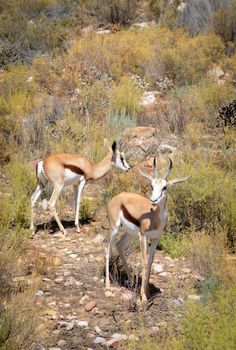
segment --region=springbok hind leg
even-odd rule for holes
[[[40,185],[37,185],[37,187],[34,193],[31,198],[31,222],[30,229],[32,232],[32,233],[31,237],[33,238],[35,234],[34,219],[34,208],[36,203],[38,199],[42,193],[43,192],[43,188],[40,187]]]
[[[56,203],[61,192],[63,188],[63,184],[55,184],[54,187],[52,195],[48,203],[48,207],[55,219],[58,225],[61,232],[63,232],[64,235],[67,235],[67,233],[60,220],[56,210],[55,207]]]
[[[118,242],[117,241],[116,247],[120,256],[122,260],[123,265],[125,269],[126,273],[127,274],[130,285],[132,285],[132,279],[130,270],[128,266],[127,261],[125,257],[124,251],[125,245],[126,247],[130,239],[131,238],[129,234],[125,233]]]

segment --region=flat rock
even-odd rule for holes
[[[85,311],[89,312],[90,311],[96,307],[97,303],[97,301],[95,300],[93,300],[89,302],[85,305]]]
[[[188,299],[191,300],[196,301],[200,301],[202,297],[200,296],[202,295],[188,295]]]
[[[89,300],[89,296],[88,295],[84,295],[79,301],[80,306],[81,305],[83,305]]]
[[[88,321],[84,321],[80,320],[82,321],[77,321],[77,325],[80,327],[88,327]]]
[[[64,280],[63,277],[59,277],[55,279],[55,283],[57,284],[61,284],[63,281]]]
[[[99,328],[101,327],[95,326],[94,329],[97,334],[101,334],[102,332],[103,331]]]
[[[106,339],[102,337],[96,337],[94,340],[94,344],[102,344],[106,343]]]
[[[103,243],[104,239],[104,236],[100,234],[98,234],[93,240],[94,243],[99,243],[97,244]]]
[[[68,331],[72,330],[73,329],[75,324],[73,323],[75,322],[71,322],[67,324],[66,329]]]
[[[64,339],[60,339],[57,343],[58,346],[60,347],[64,347],[66,345],[66,341]]]
[[[154,273],[159,273],[163,272],[163,265],[162,264],[158,264],[154,263],[153,265],[153,269]]]
[[[169,274],[166,272],[162,272],[158,274],[160,275],[158,276],[165,277]]]

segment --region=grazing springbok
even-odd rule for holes
[[[151,266],[153,261],[154,255],[159,239],[165,231],[167,223],[167,189],[173,185],[180,182],[185,181],[188,177],[172,180],[167,180],[172,168],[172,161],[169,157],[170,162],[169,166],[162,179],[157,178],[158,172],[156,158],[154,158],[154,177],[139,170],[141,174],[151,182],[152,192],[150,200],[138,194],[124,192],[117,195],[109,202],[107,210],[111,234],[110,240],[107,248],[106,259],[106,289],[110,289],[109,266],[110,253],[112,244],[117,235],[121,224],[124,228],[125,233],[121,238],[116,245],[119,254],[121,258],[130,283],[132,283],[131,274],[124,253],[124,249],[128,242],[131,238],[138,237],[140,241],[142,269],[141,298],[143,302],[149,298],[149,283]],[[149,251],[148,262],[147,259],[147,247],[146,243],[147,239],[151,239],[151,244]]]
[[[97,164],[94,164],[83,156],[69,154],[67,153],[56,153],[48,155],[43,159],[39,161],[36,168],[36,173],[38,185],[34,193],[31,198],[31,222],[32,238],[35,234],[34,225],[34,207],[36,202],[46,187],[49,181],[53,186],[53,192],[48,203],[48,207],[55,219],[61,231],[66,235],[66,231],[61,222],[56,211],[55,206],[62,189],[66,186],[73,185],[75,198],[76,208],[75,224],[77,232],[80,232],[79,217],[80,206],[82,193],[86,183],[97,180],[103,177],[111,171],[114,166],[124,172],[128,172],[130,168],[124,157],[124,154],[119,151],[115,140],[110,148],[106,139],[103,144],[109,148],[109,152],[103,160]]]

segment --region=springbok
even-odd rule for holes
[[[121,224],[124,228],[125,233],[117,243],[116,247],[121,258],[130,283],[132,283],[131,274],[124,253],[124,248],[131,238],[138,237],[140,241],[142,268],[141,299],[143,301],[147,300],[149,296],[149,283],[151,267],[158,242],[165,231],[167,223],[167,189],[173,185],[180,182],[185,181],[188,177],[172,180],[167,180],[172,168],[172,161],[169,157],[169,166],[162,179],[157,179],[158,173],[156,158],[154,158],[154,177],[139,170],[140,173],[151,182],[152,192],[150,200],[138,194],[123,192],[114,197],[109,203],[107,209],[108,217],[111,233],[110,240],[107,248],[106,257],[106,289],[110,289],[109,268],[109,263],[111,247],[118,232]],[[146,243],[147,239],[151,239],[151,244],[149,251],[148,262],[147,259],[147,247]]]
[[[76,205],[76,212],[75,221],[76,231],[80,233],[79,218],[80,205],[82,193],[86,183],[89,181],[91,182],[99,179],[103,177],[111,171],[114,166],[126,173],[130,168],[124,157],[124,154],[119,151],[115,140],[110,148],[106,139],[103,144],[108,147],[109,151],[105,158],[97,164],[94,164],[84,157],[78,155],[74,155],[66,153],[55,153],[48,155],[42,160],[39,161],[36,168],[37,183],[37,187],[31,198],[31,222],[32,238],[35,234],[34,223],[34,207],[36,202],[46,187],[49,182],[53,185],[53,192],[48,203],[48,207],[55,219],[61,231],[66,235],[66,231],[61,222],[56,211],[55,206],[62,189],[66,186],[73,185]]]

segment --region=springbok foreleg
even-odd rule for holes
[[[34,208],[36,203],[38,199],[42,193],[43,192],[43,188],[39,185],[37,185],[37,187],[34,193],[31,198],[31,223],[30,228],[32,231],[32,239],[34,235],[35,234],[34,221]]]
[[[79,218],[80,206],[82,193],[85,185],[86,183],[85,179],[82,179],[80,182],[79,186],[74,186],[75,195],[76,199],[76,213],[75,220],[76,232],[80,233]]]
[[[124,250],[125,246],[126,246],[130,239],[131,238],[129,234],[125,233],[117,243],[116,246],[118,252],[122,260],[123,265],[125,269],[126,273],[127,274],[130,285],[132,284],[132,280],[131,273],[129,268],[125,257]]]
[[[63,232],[64,235],[67,235],[67,233],[60,220],[56,210],[55,207],[56,203],[61,192],[63,188],[63,184],[54,184],[54,187],[52,195],[48,203],[48,208],[51,212],[55,219],[58,225],[61,232]]]
[[[146,296],[149,297],[149,283],[151,268],[153,261],[154,256],[158,242],[158,240],[156,239],[151,241],[151,245],[149,249],[149,251],[147,267],[146,277],[145,284],[144,288]]]
[[[141,299],[142,301],[146,301],[147,299],[145,288],[145,282],[147,274],[147,249],[146,242],[146,238],[141,232],[140,237],[140,245],[141,253],[142,271],[142,275],[141,292]]]
[[[106,289],[110,289],[110,285],[109,268],[110,254],[112,245],[117,234],[119,230],[119,226],[121,225],[117,225],[117,226],[113,228],[110,238],[107,248],[106,257],[106,282],[105,280]]]

